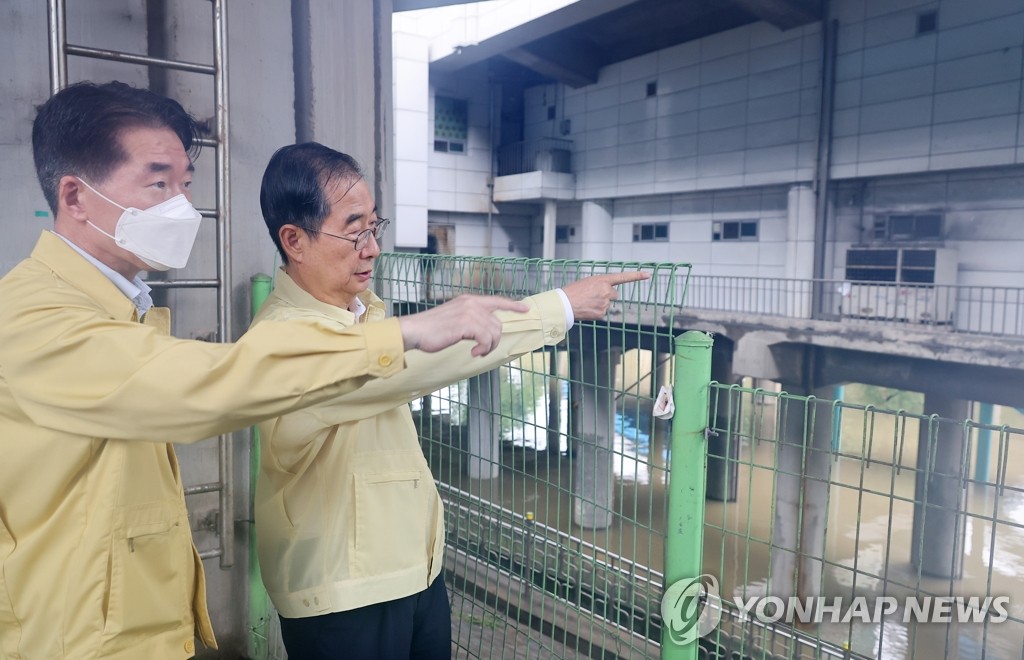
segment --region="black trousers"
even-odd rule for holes
[[[447,591],[442,574],[426,590],[407,597],[351,610],[312,617],[296,618],[280,617],[282,638],[290,660],[447,660],[451,658],[451,615]]]

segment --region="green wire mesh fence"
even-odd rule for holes
[[[644,270],[651,279],[623,286],[606,322],[577,322],[565,342],[412,403],[423,445],[446,503],[448,580],[453,602],[453,636],[457,657],[650,657],[658,654],[662,573],[664,498],[658,493],[666,480],[667,425],[651,423],[655,385],[669,383],[675,318],[683,303],[689,269],[687,265],[449,257],[412,257],[388,254],[376,266],[378,292],[400,313],[415,311],[463,293],[493,293],[515,297],[533,294],[599,273]]]
[[[1024,588],[1019,579],[1024,548],[1024,479],[1019,447],[1024,429],[829,400],[714,383],[711,392],[712,445],[709,451],[709,481],[721,484],[706,503],[703,570],[719,578],[722,597],[722,624],[703,640],[707,657],[802,658],[839,657],[913,658],[1021,658],[1024,645]],[[1024,417],[1005,409],[1017,426]]]
[[[678,319],[688,287],[689,265],[561,261],[385,254],[376,266],[375,287],[395,315],[421,311],[462,293],[494,293],[519,298],[598,273],[643,270],[652,278],[625,286],[606,321],[578,323],[564,342],[411,403],[422,444],[446,505],[446,575],[452,600],[454,658],[698,657],[707,658],[1021,658],[1024,645],[1024,585],[1016,577],[1024,568],[1024,475],[1014,444],[1024,432],[1024,420],[1010,410],[1002,425],[924,414],[927,402],[913,412],[717,383],[677,367],[672,341],[684,330]],[[652,410],[660,387],[695,379],[710,394],[706,457],[673,474],[679,485],[695,482],[706,496],[694,535],[704,539],[695,565],[718,582],[717,598],[704,598],[702,607],[722,620],[683,656],[663,647],[662,597],[667,586],[665,562],[669,506],[672,422],[655,418]],[[971,600],[991,609],[974,622],[959,622],[955,609]],[[940,598],[947,598],[950,619],[906,610]],[[267,657],[286,657],[274,639]],[[1000,599],[1006,617],[994,616],[993,599]],[[877,617],[877,606],[898,608]]]

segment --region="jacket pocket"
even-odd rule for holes
[[[104,638],[116,637],[115,647],[124,642],[128,645],[142,637],[189,626],[191,601],[189,591],[193,562],[191,540],[185,517],[163,507],[143,507],[125,512],[124,526],[114,532],[110,563],[109,597],[104,630]]]
[[[356,506],[354,544],[354,577],[381,575],[407,569],[425,563],[428,556],[428,536],[427,505],[434,492],[422,470],[355,475],[355,498]]]

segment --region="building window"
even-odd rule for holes
[[[669,238],[669,227],[668,223],[646,223],[642,224],[633,224],[633,242],[667,241]]]
[[[575,236],[575,227],[567,226],[556,226],[555,233],[555,243],[566,243],[570,242],[570,237]]]
[[[758,220],[739,220],[735,221],[717,221],[712,223],[712,241],[731,241],[735,240],[746,241],[756,241],[758,238]]]
[[[937,10],[932,10],[918,14],[917,19],[917,35],[923,35],[933,33],[937,30]]]
[[[466,100],[437,96],[435,102],[434,148],[435,152],[454,153],[465,153],[465,146],[468,133],[468,105]]]
[[[651,81],[646,84],[646,97],[653,97],[657,95],[657,81]]]
[[[937,240],[941,239],[942,233],[942,215],[937,213],[923,213],[919,214],[895,214],[875,216],[872,235],[875,240],[892,241],[914,241]]]

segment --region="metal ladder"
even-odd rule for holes
[[[68,85],[68,56],[98,59],[209,75],[213,77],[215,118],[214,137],[200,137],[200,145],[216,149],[216,182],[215,209],[198,209],[205,218],[217,221],[216,244],[217,274],[215,279],[156,280],[147,282],[153,289],[197,288],[214,288],[217,292],[217,340],[223,342],[230,340],[231,316],[230,295],[230,191],[227,173],[229,160],[226,32],[225,0],[208,0],[212,6],[213,36],[213,64],[209,65],[69,44],[66,31],[66,0],[48,0],[49,46],[51,93],[55,93]],[[203,559],[219,557],[221,568],[229,568],[233,565],[234,531],[232,437],[226,434],[218,437],[219,481],[185,488],[185,496],[213,492],[219,492],[219,508],[218,525],[219,547],[199,553]]]

